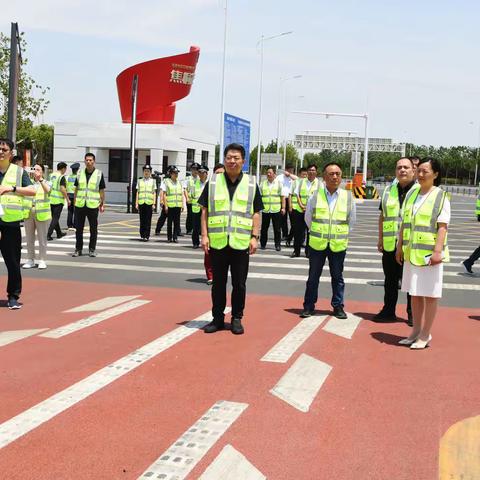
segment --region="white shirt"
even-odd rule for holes
[[[451,208],[450,203],[448,197],[445,197],[442,209],[437,219],[437,224],[442,223],[449,224],[451,215]],[[430,194],[423,195],[419,193],[414,203],[413,208],[413,214],[415,215],[428,196]]]
[[[282,196],[287,197],[290,195],[292,189],[292,185],[295,179],[296,181],[297,177],[296,175],[291,174],[287,177],[285,174],[281,174],[277,176],[277,178],[282,185],[283,186],[282,191]]]
[[[163,180],[160,187],[161,191],[166,192],[167,192],[167,188],[164,180]],[[178,178],[176,182],[173,182],[174,181],[170,179],[174,185],[178,184],[176,183],[182,183],[178,181]]]

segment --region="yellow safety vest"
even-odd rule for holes
[[[181,184],[178,180],[174,183],[172,180],[168,178],[164,180],[166,188],[167,206],[168,208],[183,207],[183,189]]]
[[[138,192],[138,204],[141,205],[145,204],[148,205],[153,205],[154,201],[154,197],[156,185],[154,180],[151,178],[148,179],[142,178],[138,180],[137,188]]]
[[[87,184],[85,169],[82,169],[79,175],[75,206],[81,208],[85,206],[94,209],[99,207],[100,203],[100,192],[99,187],[102,176],[102,172],[96,168],[91,175]]]
[[[332,252],[337,252],[344,251],[348,248],[349,230],[349,220],[352,209],[352,197],[350,193],[343,189],[337,189],[338,195],[332,212],[329,207],[325,188],[319,188],[316,194],[313,198],[312,222],[310,227],[309,246],[316,250],[325,250],[328,246]]]
[[[478,216],[480,216],[480,187],[479,190],[476,202],[476,207],[475,214]]]
[[[291,197],[290,196],[291,200],[292,209],[298,211],[302,211],[302,210],[299,206],[297,197],[295,193],[297,184],[301,179],[298,179],[292,182]]]
[[[299,197],[305,207],[309,199],[315,192],[318,188],[319,183],[317,178],[313,181],[309,187],[307,187],[307,183],[308,179],[304,178],[300,180]],[[295,210],[300,212],[304,212],[300,206],[297,200]],[[296,196],[294,192],[294,196]]]
[[[0,196],[0,200],[4,213],[1,217],[2,221],[7,223],[16,222],[23,220],[23,204],[21,195],[13,192],[8,192]],[[10,164],[2,180],[1,185],[5,186],[14,187],[12,186],[21,187],[22,185],[23,169],[14,164]]]
[[[281,211],[282,184],[275,178],[274,181],[270,183],[268,180],[264,180],[261,185],[261,192],[264,209],[263,211],[266,213],[277,213]]]
[[[75,182],[77,178],[77,174],[72,174],[67,177],[67,193],[73,195],[75,191]]]
[[[253,225],[253,216],[254,210],[253,205],[256,188],[255,177],[249,175],[244,173],[241,180],[234,193],[232,201],[230,198],[224,173],[214,175],[209,183],[208,202],[208,234],[211,248],[218,249],[222,249],[228,245],[235,250],[246,250],[249,246]]]
[[[198,200],[202,192],[205,185],[205,183],[202,183],[199,178],[194,184],[191,189],[190,198],[191,198],[192,210],[193,213],[198,213],[201,211],[201,207],[198,203]]]
[[[418,188],[408,193],[405,202],[403,210],[403,248],[405,261],[417,266],[427,266],[429,260],[428,256],[432,254],[436,243],[437,235],[437,219],[443,208],[446,192],[436,186],[428,195],[414,215],[413,210],[414,205],[419,193],[420,189]],[[445,237],[444,248],[444,262],[449,262],[449,253],[447,243],[447,237]]]
[[[198,175],[195,179],[193,176],[191,176],[187,178],[186,187],[186,189],[188,193],[189,198],[187,202],[188,204],[192,204],[193,203],[192,200],[193,189],[195,184],[197,180],[199,180]]]
[[[65,199],[60,189],[60,181],[64,176],[60,172],[56,172],[50,175],[51,188],[50,193],[50,203],[53,205],[63,204]]]
[[[40,183],[36,185],[36,193],[34,197],[27,197],[31,200],[30,207],[24,215],[24,219],[28,219],[33,207],[35,210],[35,217],[37,221],[47,221],[52,218],[51,213],[49,194],[45,193]]]

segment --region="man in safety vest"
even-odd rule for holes
[[[151,177],[152,169],[151,165],[144,165],[143,170],[143,177],[138,180],[137,184],[136,199],[135,206],[139,213],[140,221],[140,236],[142,241],[148,241],[150,236],[153,207],[156,203],[156,181]]]
[[[77,161],[70,166],[72,172],[67,178],[67,192],[70,203],[68,206],[67,225],[68,229],[75,229],[74,218],[74,200],[75,186],[75,182],[77,178],[77,174],[80,167],[80,165]]]
[[[95,168],[95,155],[92,153],[86,153],[84,159],[85,165],[85,169],[81,169],[75,183],[75,194],[74,198],[75,212],[76,244],[72,257],[83,256],[83,233],[86,219],[88,219],[90,229],[89,252],[89,257],[97,257],[96,248],[98,229],[98,217],[99,211],[103,213],[105,209],[105,180],[102,172]]]
[[[466,272],[470,274],[473,274],[472,266],[480,257],[480,245],[478,248],[474,250],[474,251],[469,258],[462,262],[463,265]],[[480,223],[480,188],[479,186],[478,197],[477,195],[475,214],[477,217],[477,219]]]
[[[275,170],[272,166],[267,169],[267,178],[261,184],[260,188],[264,209],[262,212],[262,220],[260,241],[261,249],[265,249],[268,239],[268,230],[271,222],[272,222],[274,234],[274,242],[276,251],[281,251],[281,226],[282,218],[285,214],[285,201],[283,185],[276,178]]]
[[[306,229],[305,218],[305,212],[308,200],[315,194],[319,186],[319,180],[317,177],[317,168],[315,164],[310,164],[307,168],[307,177],[299,181],[296,185],[294,194],[297,199],[297,204],[294,210],[295,219],[294,244],[294,250],[291,257],[299,257],[302,245],[305,240],[305,233]],[[308,256],[309,245],[307,236],[305,251],[306,256]]]
[[[282,240],[287,241],[287,247],[293,238],[293,234],[292,219],[291,211],[289,207],[289,196],[292,190],[292,186],[295,181],[298,177],[294,173],[294,168],[293,164],[288,163],[285,167],[285,171],[277,176],[277,180],[283,185],[284,195],[286,199],[286,203],[285,207],[286,213],[281,219]],[[288,227],[288,217],[290,217],[290,230]]]
[[[347,318],[344,308],[344,285],[343,273],[344,263],[349,237],[350,229],[355,221],[355,206],[350,192],[340,188],[342,177],[341,167],[336,162],[330,162],[323,168],[323,178],[326,185],[320,187],[308,201],[305,213],[305,221],[310,231],[309,240],[309,272],[304,299],[303,310],[300,316],[304,318],[311,316],[314,312],[318,296],[319,280],[326,260],[328,257],[332,288],[332,295],[331,304],[333,308],[333,315],[341,320]]]
[[[56,232],[57,239],[61,238],[66,235],[62,231],[60,225],[60,218],[64,204],[70,205],[70,201],[67,192],[67,183],[65,177],[65,173],[68,165],[64,162],[60,162],[57,166],[57,171],[51,174],[49,180],[51,184],[50,197],[50,205],[52,218],[50,224],[47,234],[47,238],[50,242],[53,240],[52,236],[54,229]]]
[[[21,232],[20,223],[24,218],[22,196],[35,196],[36,190],[32,185],[28,173],[21,168],[11,162],[14,145],[10,139],[0,138],[0,251],[8,272],[7,291],[7,305],[10,310],[17,309],[22,307],[18,301],[22,288],[21,265]]]
[[[187,205],[186,230],[187,235],[191,234],[193,229],[192,204],[191,193],[193,186],[197,181],[199,177],[198,169],[201,165],[195,162],[190,166],[190,171],[191,175],[187,177],[184,183],[184,192],[186,204]]]
[[[291,228],[286,241],[286,246],[290,247],[295,234],[297,230],[296,224],[297,220],[301,220],[299,213],[302,213],[298,203],[297,197],[295,193],[297,186],[302,180],[302,179],[307,178],[307,167],[301,167],[298,173],[298,177],[291,184],[290,190],[288,192],[288,199],[289,197],[288,205],[290,216]]]
[[[167,239],[169,243],[173,242],[178,243],[177,237],[180,230],[180,216],[183,210],[183,187],[181,183],[178,179],[178,175],[179,171],[176,166],[169,166],[169,178],[165,178],[161,188],[162,190],[162,200],[167,217]]]
[[[230,268],[232,280],[231,311],[232,317],[231,328],[232,334],[244,334],[244,329],[241,322],[245,305],[247,276],[250,256],[256,252],[259,238],[260,212],[263,207],[260,193],[254,177],[242,172],[245,159],[245,150],[242,145],[234,143],[227,146],[224,151],[225,173],[214,175],[206,185],[198,202],[202,208],[201,224],[202,228],[202,245],[205,252],[209,252],[213,270],[212,303],[212,312],[213,320],[204,329],[205,333],[212,333],[225,328],[224,319],[224,312],[226,305],[226,285]]]
[[[198,175],[194,184],[190,188],[189,197],[191,201],[192,215],[192,243],[194,249],[199,248],[200,244],[201,224],[201,207],[198,203],[198,201],[207,181],[209,169],[207,165],[202,165],[198,167]]]
[[[402,278],[403,266],[397,263],[395,256],[401,220],[400,213],[407,194],[412,188],[417,188],[419,184],[415,184],[415,168],[411,158],[403,157],[396,162],[396,182],[386,187],[381,200],[378,227],[378,239],[377,248],[382,254],[382,264],[385,277],[384,288],[384,304],[380,312],[374,317],[374,321],[396,321],[396,307],[398,299],[398,293],[399,283]],[[412,322],[411,297],[407,293],[407,313],[409,326]]]

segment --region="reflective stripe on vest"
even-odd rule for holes
[[[264,180],[261,185],[261,191],[262,199],[264,206],[264,213],[276,213],[280,212],[281,208],[281,204],[282,186],[279,181],[275,179],[272,183],[267,180]]]
[[[201,207],[198,203],[198,199],[199,199],[205,185],[205,183],[202,183],[199,178],[197,180],[192,187],[190,195],[192,207],[192,212],[194,213],[198,213],[201,211]]]
[[[299,208],[298,200],[296,194],[295,194],[297,183],[301,179],[298,179],[292,182],[292,184],[291,197],[290,195],[291,202],[291,206],[293,210],[301,211],[301,208]]]
[[[45,193],[40,183],[39,185],[38,183],[36,191],[36,195],[34,197],[30,197],[33,201],[33,207],[35,210],[35,217],[37,221],[47,221],[52,218],[51,213],[50,202],[49,195]]]
[[[144,204],[149,205],[153,205],[154,201],[154,195],[156,186],[154,180],[151,178],[148,179],[142,178],[138,180],[137,188],[138,192],[138,204],[140,205]]]
[[[383,238],[383,251],[392,252],[395,250],[399,226],[401,220],[400,215],[400,205],[398,187],[398,182],[394,185],[391,185],[386,188],[383,194],[381,203],[383,218],[382,226]]]
[[[51,174],[50,179],[51,184],[52,184],[50,192],[50,202],[52,205],[63,204],[64,202],[64,197],[60,189],[60,183],[62,178],[65,176],[58,172],[54,172],[56,173]]]
[[[166,193],[166,197],[167,207],[172,208],[176,207],[180,209],[183,205],[183,189],[181,183],[177,180],[175,184],[171,179],[165,179]]]
[[[22,198],[23,212],[23,219],[28,219],[30,215],[33,204],[33,197],[31,196],[23,196]]]
[[[97,169],[94,170],[87,184],[87,181],[85,169],[83,169],[78,177],[78,183],[75,206],[81,208],[86,205],[89,208],[98,208],[100,204],[100,194],[99,187],[102,176],[102,172]]]
[[[304,178],[300,180],[299,196],[305,208],[310,197],[314,195],[316,190],[318,190],[319,183],[317,178],[313,181],[309,187],[307,187],[307,183],[308,179]],[[300,206],[297,201],[296,211],[303,212],[302,208]]]
[[[191,176],[187,178],[186,187],[186,189],[188,193],[189,198],[187,202],[187,203],[191,204],[193,203],[192,200],[193,191],[196,181],[200,179],[198,177],[196,178],[192,176]]]
[[[403,248],[405,260],[416,266],[424,266],[428,265],[428,256],[432,254],[435,247],[437,236],[437,220],[443,208],[446,195],[444,191],[437,187],[434,188],[423,201],[415,214],[413,212],[414,205],[419,193],[420,189],[415,189],[412,193],[407,195],[405,207],[403,213]],[[445,237],[444,248],[444,262],[449,262],[449,253],[447,243],[447,237]]]
[[[249,175],[244,173],[241,180],[234,193],[232,201],[230,198],[224,173],[214,175],[209,183],[209,189],[208,196],[209,200],[207,226],[208,224],[208,234],[211,248],[217,249],[221,249],[228,245],[232,248],[238,250],[246,250],[249,246],[253,224],[253,203],[256,190],[256,186],[255,177]]]
[[[338,195],[332,211],[330,210],[326,194],[325,188],[319,188],[316,194],[313,198],[312,213],[312,220],[310,228],[309,246],[316,250],[325,250],[328,246],[332,252],[338,252],[346,250],[348,245],[349,231],[349,219],[352,209],[352,197],[350,193],[342,189],[337,189]]]
[[[77,174],[72,174],[67,177],[67,193],[70,194],[74,194],[75,190],[75,182],[77,178]]]
[[[2,221],[7,223],[16,222],[23,220],[23,207],[22,196],[13,192],[7,192],[0,196],[0,202],[5,213],[1,217]],[[10,164],[2,180],[1,185],[5,186],[14,187],[12,186],[21,187],[22,185],[23,169],[14,164]]]

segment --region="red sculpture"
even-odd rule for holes
[[[131,97],[132,83],[134,75],[138,74],[137,113],[137,122],[149,124],[174,124],[176,101],[185,97],[190,93],[195,74],[195,69],[200,53],[199,47],[191,46],[188,53],[148,61],[130,67],[120,73],[116,78],[122,121],[126,123],[131,123]]]

